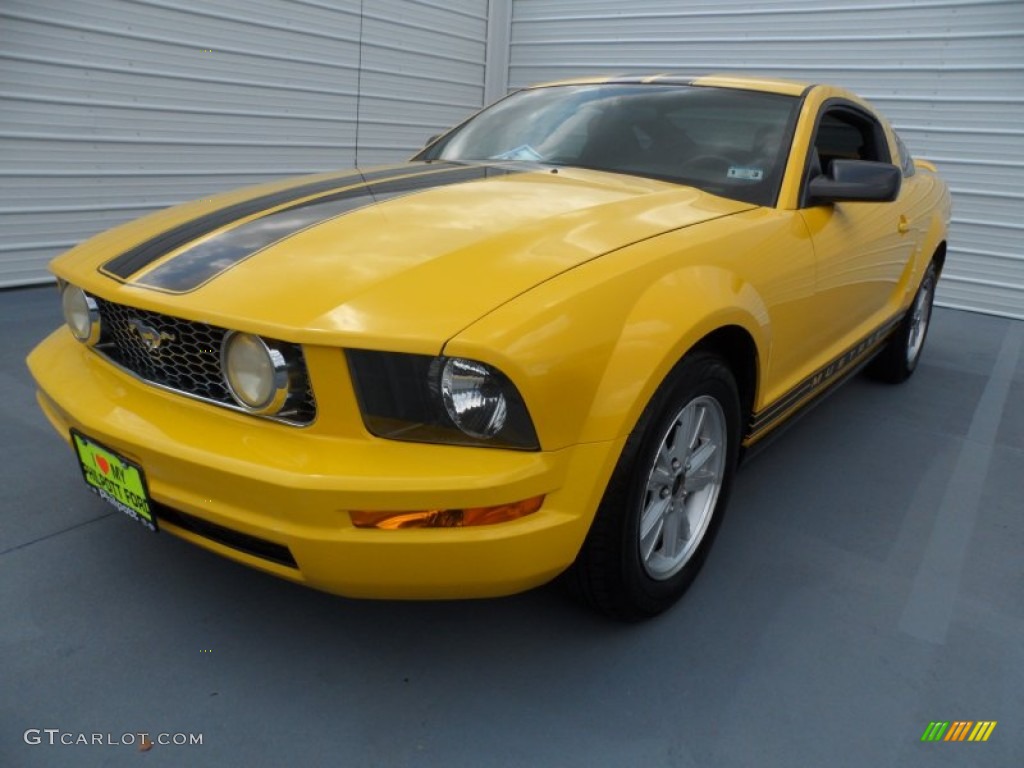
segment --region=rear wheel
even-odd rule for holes
[[[736,460],[740,429],[740,405],[735,379],[724,361],[712,354],[697,351],[683,360],[659,389],[629,437],[580,554],[569,575],[578,593],[591,605],[619,619],[636,620],[656,615],[672,605],[689,587],[703,563],[719,525],[729,492]]]
[[[936,284],[938,279],[938,268],[933,260],[927,269],[910,308],[884,348],[867,367],[866,372],[873,378],[891,383],[898,383],[907,379],[916,369],[926,338],[931,316]]]

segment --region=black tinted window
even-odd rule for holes
[[[838,107],[827,110],[820,119],[815,136],[814,147],[823,172],[828,174],[833,160],[839,159],[866,160],[882,162],[890,162],[890,154],[880,125],[864,113],[847,107]]]
[[[897,149],[900,155],[901,165],[904,177],[911,177],[916,171],[912,157],[908,149],[902,139],[896,135]]]

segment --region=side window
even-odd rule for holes
[[[884,132],[878,122],[867,114],[859,110],[847,107],[833,107],[826,110],[819,121],[814,143],[814,149],[822,173],[828,174],[832,162],[837,159],[865,160],[887,162],[891,160]]]
[[[903,175],[905,178],[915,175],[916,169],[912,157],[908,149],[902,139],[897,134],[896,138],[897,144],[897,149],[899,153]]]

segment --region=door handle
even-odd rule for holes
[[[910,231],[910,223],[905,215],[900,215],[898,222],[898,233],[904,234]]]

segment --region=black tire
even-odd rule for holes
[[[933,260],[926,270],[913,302],[897,328],[881,350],[865,369],[868,376],[874,379],[889,383],[900,383],[909,378],[917,367],[929,329],[936,284],[940,273],[936,264]]]
[[[571,591],[595,608],[619,620],[635,621],[655,616],[677,602],[698,574],[721,522],[728,499],[738,455],[741,407],[735,377],[719,356],[697,350],[683,359],[675,368],[650,401],[626,443],[577,560],[566,576]],[[710,447],[720,437],[725,446]],[[675,455],[684,456],[682,469]],[[693,439],[680,437],[685,430]]]

